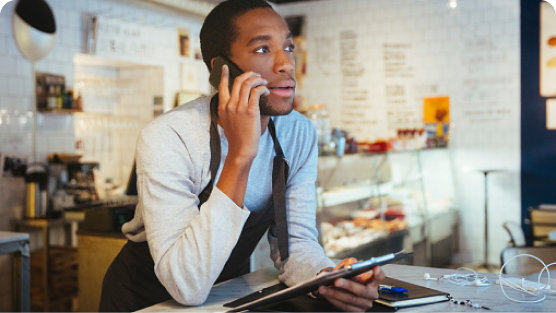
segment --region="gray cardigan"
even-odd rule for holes
[[[155,274],[175,300],[184,305],[198,305],[204,303],[212,286],[222,270],[241,233],[243,226],[251,211],[261,210],[269,206],[272,194],[271,189],[272,165],[274,154],[273,143],[268,130],[262,134],[258,154],[251,166],[243,209],[239,207],[215,186],[208,200],[198,209],[198,195],[210,181],[209,109],[210,97],[203,97],[178,107],[162,115],[146,126],[139,135],[136,153],[139,201],[133,219],[122,226],[122,231],[130,240],[138,242],[147,240],[155,265]],[[272,235],[268,236],[271,249],[271,257],[280,273],[279,279],[290,286],[312,277],[323,268],[334,265],[325,255],[317,240],[315,188],[318,155],[316,134],[312,122],[294,110],[290,115],[273,117],[278,137],[290,166],[286,195],[290,256],[284,264],[280,260],[277,241]],[[228,150],[228,145],[223,129],[219,127],[222,151],[221,165],[216,177],[217,182]]]

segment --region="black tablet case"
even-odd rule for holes
[[[313,298],[306,295],[300,295],[289,299],[256,307],[248,311],[253,312],[274,312],[278,311],[287,312],[341,312],[326,300],[322,298]],[[232,308],[255,300],[262,297],[287,288],[285,284],[276,284],[231,302],[224,304],[224,306]],[[397,310],[396,308],[392,308],[375,303],[372,308],[366,312],[393,312]]]
[[[324,298],[313,298],[306,295],[299,295],[288,299],[256,307],[249,310],[258,312],[267,311],[311,312],[340,312]],[[379,299],[392,302],[397,301],[438,296],[445,295],[448,301],[448,294],[441,291],[416,285],[403,281],[387,277],[381,284],[405,287],[409,293],[399,294],[391,293],[384,291],[379,291]],[[285,284],[276,284],[231,302],[224,304],[225,307],[233,308],[287,288]],[[398,307],[391,307],[375,302],[372,308],[366,312],[391,312],[396,311]],[[438,301],[428,302],[433,303]]]
[[[335,271],[327,272],[322,273],[310,279],[289,288],[285,287],[277,290],[272,293],[266,293],[258,292],[259,297],[255,298],[250,301],[246,301],[241,304],[237,303],[229,312],[236,312],[243,311],[254,308],[261,308],[265,306],[284,301],[301,296],[306,297],[307,293],[317,289],[320,285],[330,285],[339,278],[350,278],[368,271],[377,266],[383,265],[409,256],[412,253],[405,253],[403,250],[398,252],[384,255],[355,263]]]

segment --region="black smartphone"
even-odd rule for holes
[[[244,73],[237,65],[227,58],[222,56],[217,56],[214,61],[210,74],[209,79],[210,84],[216,89],[218,90],[221,79],[222,73],[222,66],[227,64],[229,71],[229,90],[231,94],[232,88],[235,78],[243,73]]]

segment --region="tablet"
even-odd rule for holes
[[[250,302],[240,305],[228,311],[229,312],[237,312],[247,310],[258,306],[277,302],[296,296],[308,293],[312,291],[317,290],[320,285],[331,285],[337,278],[351,278],[368,271],[372,269],[373,267],[386,264],[409,256],[411,254],[401,251],[399,252],[385,255],[358,262],[340,269],[340,270],[333,272],[328,272],[322,273],[311,279],[290,287],[271,294]]]

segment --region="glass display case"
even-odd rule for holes
[[[426,150],[365,154],[352,154],[339,157],[333,156],[319,156],[317,187],[317,217],[321,243],[329,257],[340,258],[351,256],[366,258],[403,249],[414,252],[413,264],[426,265],[450,263],[451,253],[455,248],[455,235],[457,228],[457,209],[454,204],[454,192],[451,166],[448,149],[431,149]]]

